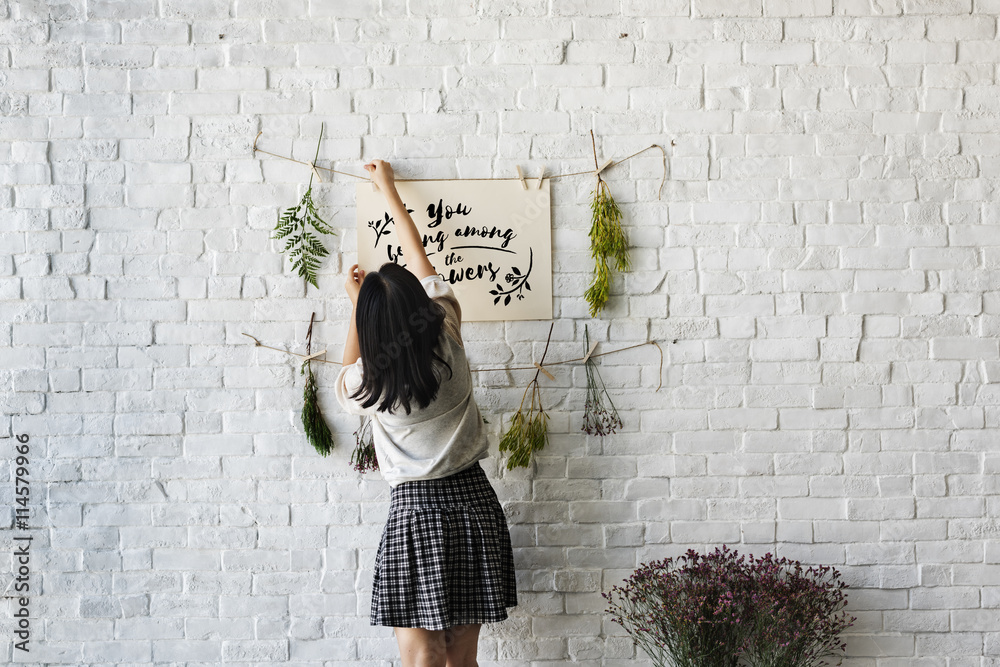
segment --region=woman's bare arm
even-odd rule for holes
[[[355,363],[360,357],[359,339],[356,324],[356,307],[359,292],[366,273],[355,264],[349,270],[345,288],[352,304],[352,309],[350,317],[348,335],[344,347],[342,363],[345,366]]]
[[[419,279],[436,274],[436,270],[427,257],[422,238],[395,187],[393,171],[389,163],[379,160],[374,160],[364,166],[379,189],[385,197],[395,224],[396,235],[402,250],[407,269]]]

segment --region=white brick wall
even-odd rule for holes
[[[263,130],[262,147],[310,159],[321,120],[327,122],[322,163],[360,173],[361,160],[385,156],[408,176],[475,177],[587,169],[593,127],[602,157],[621,157],[655,141],[668,147],[668,179],[658,202],[659,161],[646,155],[608,173],[612,191],[625,205],[636,267],[620,280],[605,318],[589,320],[581,296],[589,280],[587,178],[553,181],[555,329],[550,359],[577,355],[585,326],[609,348],[657,338],[666,354],[661,378],[651,347],[601,360],[626,424],[604,441],[580,433],[585,377],[578,367],[555,367],[542,392],[551,415],[551,445],[531,471],[505,472],[494,457],[486,465],[508,512],[515,541],[521,603],[511,619],[483,634],[481,665],[648,665],[605,614],[601,595],[642,561],[720,544],[838,566],[852,585],[849,667],[1000,666],[1000,347],[1000,212],[1000,92],[997,0],[507,0],[168,0],[8,1],[0,4],[0,370],[4,435],[31,434],[34,539],[31,659],[13,649],[12,599],[0,619],[0,660],[54,664],[209,664],[388,665],[397,652],[390,630],[367,626],[371,568],[387,506],[388,488],[376,475],[361,479],[347,466],[357,421],[339,413],[329,391],[322,397],[338,442],[329,460],[316,456],[300,432],[301,380],[294,358],[250,345],[242,332],[302,351],[310,313],[317,312],[314,343],[338,359],[348,311],[340,272],[354,260],[353,182],[342,177],[314,188],[338,236],[317,288],[304,288],[269,237],[278,209],[294,202],[308,176],[306,168],[250,154],[254,134]],[[540,355],[548,323],[469,323],[465,331],[474,365],[523,364]],[[529,375],[498,372],[479,375],[477,394],[496,434]],[[10,594],[12,510],[4,522],[3,588]],[[0,490],[9,508],[14,486],[6,476]],[[335,366],[319,373],[329,387]]]

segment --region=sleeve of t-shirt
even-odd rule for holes
[[[374,410],[374,406],[367,408],[362,407],[360,401],[349,397],[361,386],[363,378],[363,367],[360,359],[354,363],[342,367],[335,384],[335,393],[338,403],[347,413],[360,415],[371,414]]]
[[[433,274],[424,278],[420,281],[429,297],[437,303],[443,306],[446,314],[444,325],[445,331],[453,336],[459,343],[464,345],[461,336],[460,326],[462,313],[460,304],[450,284],[437,274]]]

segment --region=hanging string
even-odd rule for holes
[[[347,172],[339,171],[331,168],[321,167],[314,162],[307,162],[299,160],[286,156],[271,152],[257,147],[257,142],[262,133],[260,130],[255,138],[252,147],[253,154],[260,153],[264,153],[271,156],[311,167],[312,171],[322,170],[360,179],[368,180],[368,178]]]
[[[471,368],[471,372],[486,372],[532,370],[539,371],[544,367],[568,364],[584,361],[589,357],[585,356],[561,361],[535,364],[528,366],[524,366],[489,368]],[[652,345],[656,347],[659,353],[659,368],[661,380],[658,386],[657,391],[662,387],[662,380],[663,352],[656,340],[652,340],[605,352],[587,355],[591,358],[614,354],[647,345]],[[312,356],[312,361],[342,365],[339,361],[316,358],[323,353],[327,350],[311,355],[305,355],[280,348],[269,346],[262,343],[255,337],[245,332],[240,333],[254,340],[255,346],[270,349],[294,356],[303,357]]]
[[[308,166],[314,171],[322,170],[362,180],[369,181],[370,177],[320,166],[314,162],[307,162],[268,151],[257,147],[257,143],[262,131],[255,136],[252,148],[253,154],[262,153],[278,158]],[[653,144],[619,160],[612,160],[604,169],[624,163],[642,153],[655,148],[661,150],[663,162],[663,170],[658,191],[658,200],[660,199],[662,188],[665,181],[666,169],[666,150],[658,144]],[[561,174],[545,175],[544,178],[553,180],[560,178],[584,175],[593,175],[595,170],[584,171]],[[457,180],[452,178],[421,178],[417,179],[395,178],[399,182],[407,181],[412,182],[424,181],[429,182]],[[480,181],[501,180],[520,180],[516,178],[465,178],[460,180]]]

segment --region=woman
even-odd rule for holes
[[[508,526],[498,499],[479,463],[489,452],[481,415],[473,397],[471,375],[460,332],[461,308],[450,286],[440,278],[425,252],[421,237],[396,190],[391,165],[378,159],[364,166],[388,203],[407,268],[388,263],[369,275],[352,265],[346,285],[353,307],[341,372],[336,383],[337,400],[347,412],[371,415],[375,449],[381,473],[391,487],[389,515],[375,560],[370,624],[394,627],[404,667],[475,667],[480,624],[507,619],[506,608],[517,605],[512,551]]]

